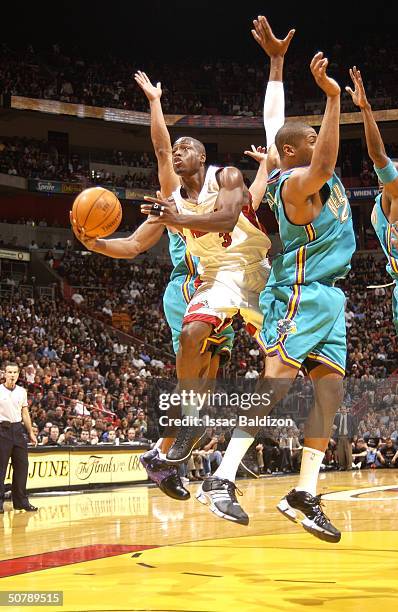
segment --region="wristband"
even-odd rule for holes
[[[374,164],[374,169],[381,183],[386,184],[391,182],[398,177],[398,172],[394,164],[390,158],[389,158],[386,166],[382,168],[377,168]]]

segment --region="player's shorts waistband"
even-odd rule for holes
[[[200,272],[200,277],[205,279],[208,275],[212,277],[216,274],[221,273],[241,272],[250,273],[255,271],[264,272],[268,273],[271,268],[271,265],[268,259],[249,264],[245,264],[244,262],[237,263],[239,264],[228,267],[219,266],[203,268],[203,272]]]
[[[308,287],[312,285],[317,284],[327,287],[335,287],[336,280],[331,281],[323,280],[315,280],[305,283],[298,283],[292,282],[290,285],[284,281],[279,283],[274,281],[268,281],[267,286],[272,288],[277,287],[286,287],[290,286],[297,285],[301,287]]]

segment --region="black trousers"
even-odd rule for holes
[[[4,425],[0,424],[0,505],[4,502],[5,485],[4,482],[10,457],[13,469],[12,486],[12,499],[14,504],[18,506],[24,506],[28,501],[26,487],[28,472],[28,452],[27,443],[23,433],[24,431],[22,423],[11,423],[9,428],[5,428]]]

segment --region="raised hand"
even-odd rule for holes
[[[340,95],[341,90],[339,85],[335,80],[328,76],[326,72],[328,64],[328,59],[323,57],[323,52],[318,52],[313,58],[310,64],[310,68],[313,76],[317,84],[324,92],[328,97],[332,97]]]
[[[267,157],[266,148],[261,146],[255,147],[255,145],[251,145],[251,150],[248,150],[244,151],[244,155],[246,155],[252,158],[260,164],[261,164],[262,161],[266,161]]]
[[[137,83],[144,92],[148,100],[151,101],[161,98],[162,94],[161,84],[159,81],[156,86],[156,87],[151,83],[146,73],[141,71],[137,71],[134,76],[134,78]]]
[[[258,16],[258,19],[253,21],[254,29],[251,30],[253,37],[269,57],[276,56],[284,56],[287,51],[295,32],[293,28],[284,39],[277,39],[274,34],[265,16]]]
[[[345,89],[351,96],[354,104],[360,108],[364,108],[369,105],[366,94],[361,75],[360,71],[355,65],[349,72],[354,86],[354,90],[347,86]]]

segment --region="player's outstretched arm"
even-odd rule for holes
[[[265,151],[265,147],[256,147],[252,144],[251,151],[247,150],[244,154],[254,159],[260,164],[255,178],[249,188],[249,191],[252,197],[252,206],[255,211],[258,209],[264,197],[267,185],[268,176],[267,163],[267,155]]]
[[[366,141],[369,155],[374,163],[379,167],[385,166],[388,160],[382,138],[376,122],[374,118],[371,106],[367,98],[365,89],[360,72],[355,65],[349,72],[354,86],[354,90],[350,87],[345,87],[346,91],[350,94],[354,104],[360,109],[363,117],[365,130]]]
[[[170,136],[165,121],[161,104],[161,98],[162,94],[161,85],[158,81],[156,87],[152,84],[145,72],[139,71],[134,76],[135,80],[145,94],[150,104],[151,126],[151,137],[158,164],[158,176],[161,190],[165,198],[169,197],[180,184],[180,180],[174,171],[172,161],[172,148]]]
[[[291,41],[295,33],[295,29],[291,29],[284,39],[277,39],[274,34],[265,16],[258,16],[257,20],[253,20],[254,29],[251,30],[253,37],[259,45],[270,58],[275,57],[285,58],[284,57],[289,47]],[[282,80],[282,74],[280,74],[280,78],[273,77],[271,71],[270,80]]]
[[[236,167],[226,167],[216,175],[220,188],[213,212],[201,215],[193,214],[179,214],[173,201],[157,198],[145,197],[147,204],[141,205],[141,212],[148,215],[154,215],[153,203],[159,206],[158,217],[152,216],[148,222],[154,225],[161,223],[174,228],[184,228],[203,232],[222,233],[232,232],[236,224],[243,206],[249,201],[248,191],[244,183],[242,173]]]
[[[368,101],[360,70],[355,66],[350,71],[350,75],[354,86],[354,90],[350,87],[346,87],[346,91],[350,94],[354,104],[360,108],[364,123],[366,141],[367,145],[368,153],[374,164],[375,170],[379,177],[379,179],[385,186],[385,190],[391,197],[398,197],[398,174],[393,163],[386,154],[385,147],[377,124],[372,111],[371,105]]]
[[[136,231],[128,237],[124,238],[111,239],[89,238],[85,237],[84,230],[79,230],[75,220],[71,217],[71,222],[74,233],[77,238],[86,248],[94,252],[113,258],[132,259],[152,248],[160,239],[164,232],[164,225],[162,224],[155,226],[150,223],[148,219],[138,227]]]
[[[272,147],[273,154],[268,157],[268,172],[279,166],[279,156],[274,145],[276,133],[285,122],[285,103],[283,81],[283,75],[284,57],[288,49],[295,32],[292,28],[284,39],[277,39],[274,34],[267,20],[264,16],[259,16],[258,19],[253,21],[254,28],[252,32],[253,37],[270,59],[270,73],[265,95],[263,115],[267,144],[268,152],[271,152]]]
[[[326,72],[328,64],[328,59],[323,57],[323,52],[318,52],[311,61],[310,68],[317,85],[323,90],[327,98],[326,106],[320,130],[316,140],[310,166],[300,171],[294,172],[287,182],[284,193],[292,205],[300,205],[310,196],[318,192],[333,175],[338,157],[339,143],[340,97],[340,88],[336,81],[329,77]]]

